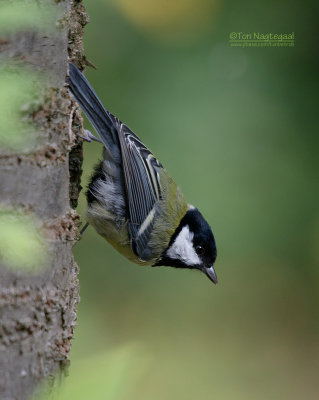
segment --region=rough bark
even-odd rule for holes
[[[65,10],[65,14],[56,33],[48,36],[36,32],[17,32],[1,41],[1,57],[10,57],[16,61],[20,60],[40,70],[50,70],[52,78],[47,84],[45,99],[39,110],[33,113],[33,118],[40,130],[43,142],[31,152],[16,154],[8,152],[0,154],[0,204],[16,208],[25,213],[35,213],[42,222],[42,230],[49,243],[48,264],[40,274],[34,275],[13,271],[0,264],[0,399],[5,400],[30,398],[39,384],[47,378],[54,384],[67,364],[71,341],[76,320],[76,307],[79,300],[78,268],[72,256],[72,248],[76,241],[78,222],[78,216],[73,208],[76,204],[80,188],[82,148],[76,135],[82,127],[82,121],[64,85],[68,60],[71,60],[80,67],[83,61],[82,52],[82,35],[83,27],[87,22],[87,16],[81,2],[74,0],[59,1],[47,0],[39,0],[40,5],[48,1]]]

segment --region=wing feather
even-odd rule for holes
[[[128,203],[128,228],[132,244],[132,248],[138,257],[146,261],[152,257],[147,248],[147,245],[156,214],[156,205],[161,197],[161,190],[158,171],[162,166],[150,151],[130,129],[124,124],[120,123],[118,127],[118,131],[120,142],[126,192]]]

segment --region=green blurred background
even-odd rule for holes
[[[86,75],[106,107],[129,126],[150,148],[181,187],[189,202],[198,206],[213,228],[218,248],[216,268],[220,283],[215,287],[203,274],[166,268],[142,268],[123,258],[90,228],[73,250],[80,269],[81,301],[79,305],[78,324],[72,346],[70,376],[66,381],[67,398],[132,400],[209,399],[319,399],[318,245],[319,233],[318,190],[318,129],[317,116],[316,17],[318,6],[308,2],[176,0],[86,0],[85,4],[91,21],[85,30],[85,55],[99,70],[88,69]],[[228,42],[230,32],[295,33],[295,48],[231,48]],[[85,143],[83,185],[87,184],[93,166],[101,156],[101,145]],[[85,199],[83,190],[78,210],[85,220]]]

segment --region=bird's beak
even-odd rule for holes
[[[210,280],[216,285],[218,282],[217,276],[213,266],[212,266],[208,268],[206,268],[202,271],[205,272],[205,273]]]

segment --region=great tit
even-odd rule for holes
[[[215,241],[211,228],[197,208],[187,203],[180,189],[152,153],[130,129],[116,117],[106,110],[85,77],[71,62],[69,68],[69,76],[66,80],[70,92],[82,109],[100,137],[103,145],[103,159],[95,168],[86,193],[88,205],[87,220],[95,229],[104,238],[122,254],[130,260],[140,265],[159,266],[168,266],[180,268],[196,269],[204,272],[213,283],[217,285],[217,276],[213,267],[217,253]]]

